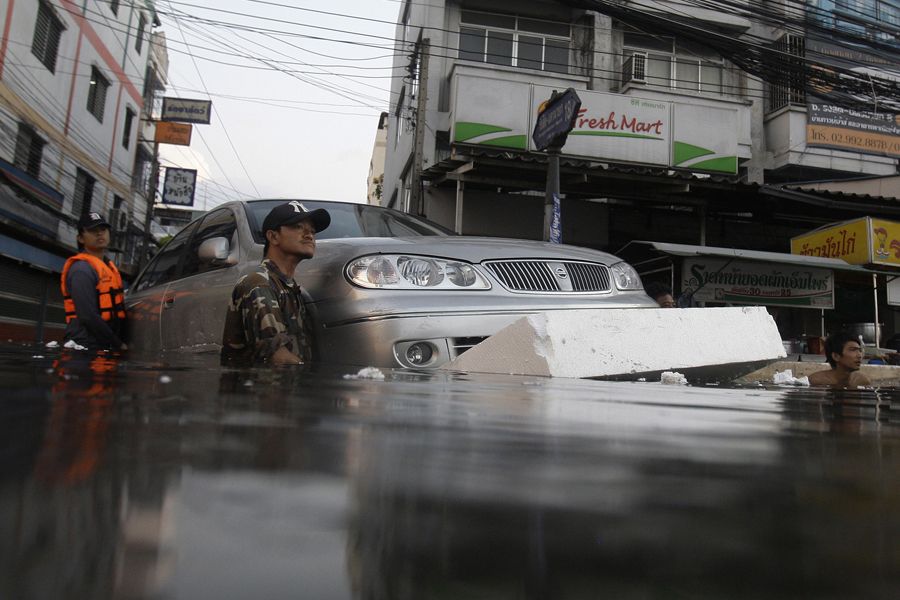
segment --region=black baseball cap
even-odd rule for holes
[[[109,224],[98,212],[89,212],[80,219],[78,223],[78,231],[80,232],[100,227],[105,227],[110,228]]]
[[[280,226],[293,224],[301,221],[308,218],[312,223],[316,232],[320,232],[325,229],[330,225],[331,219],[330,214],[324,209],[319,209],[309,210],[302,202],[296,201],[291,201],[279,205],[272,209],[265,218],[263,223],[262,230],[263,236],[269,230],[277,230]]]

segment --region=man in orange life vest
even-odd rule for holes
[[[81,252],[67,259],[61,275],[61,286],[66,316],[65,342],[72,342],[91,350],[126,350],[127,346],[122,340],[125,315],[122,278],[114,264],[103,255],[110,241],[110,226],[99,213],[90,212],[79,220],[77,240]]]

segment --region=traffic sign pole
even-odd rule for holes
[[[569,88],[563,94],[554,90],[550,98],[541,105],[532,136],[536,150],[546,151],[548,159],[546,193],[545,197],[543,239],[546,241],[561,242],[559,204],[560,186],[559,169],[560,155],[568,134],[574,127],[581,104],[580,99],[573,88]]]

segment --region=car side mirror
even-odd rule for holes
[[[230,254],[230,244],[228,239],[224,237],[214,237],[203,241],[198,250],[198,257],[201,263],[209,263],[219,265],[225,264],[232,265],[237,263],[237,256]]]

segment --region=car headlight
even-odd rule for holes
[[[611,266],[611,271],[617,288],[621,290],[642,290],[643,286],[640,278],[638,274],[632,266],[625,262],[620,262]]]
[[[406,289],[490,289],[490,284],[473,265],[466,262],[411,255],[375,255],[360,257],[349,263],[346,269],[347,275],[351,282],[362,287],[371,288]]]

